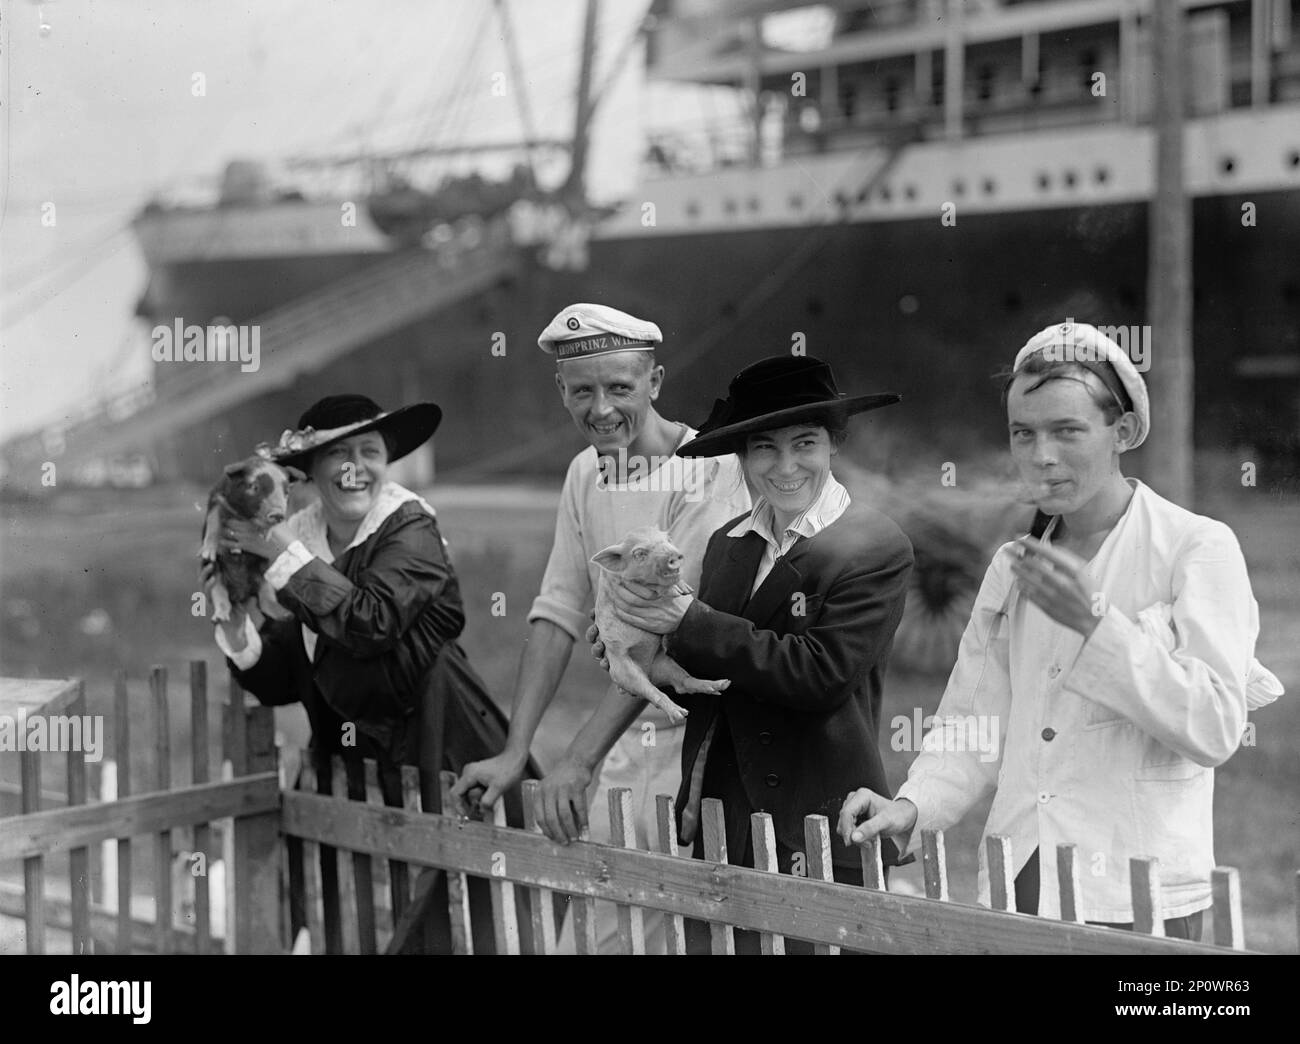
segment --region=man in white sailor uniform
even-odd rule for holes
[[[453,793],[463,802],[476,796],[487,806],[520,781],[536,729],[559,686],[573,648],[589,628],[599,570],[592,556],[621,540],[634,528],[651,525],[664,529],[684,557],[682,581],[696,588],[708,538],[719,526],[751,509],[749,492],[736,457],[680,458],[674,451],[697,435],[687,424],[664,419],[655,408],[665,375],[654,354],[662,341],[659,327],[607,306],[576,303],[560,311],[539,336],[539,347],[556,358],[556,385],[564,405],[589,445],[572,459],[564,481],[552,550],[539,592],[529,613],[529,635],[521,655],[507,745],[497,757],[467,765]],[[608,790],[619,786],[632,789],[637,842],[643,849],[657,842],[655,795],[677,795],[680,783],[683,727],[649,704],[605,756],[585,739],[593,729],[579,730],[559,764],[543,779],[543,815],[577,828],[588,824],[592,841],[609,841]],[[600,952],[616,952],[617,928],[613,904],[597,904],[597,934]],[[664,951],[663,916],[646,910],[644,920],[647,953]]]

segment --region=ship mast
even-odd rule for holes
[[[595,61],[596,35],[599,18],[599,0],[587,0],[585,11],[574,126],[571,148],[571,166],[565,182],[560,191],[561,198],[573,208],[582,208],[586,203],[585,173],[591,120],[594,110],[591,85]]]

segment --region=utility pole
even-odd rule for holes
[[[1150,206],[1148,289],[1148,314],[1151,331],[1149,386],[1152,416],[1158,419],[1147,442],[1146,473],[1154,478],[1159,493],[1186,507],[1193,507],[1193,460],[1194,366],[1192,348],[1191,254],[1190,249],[1192,216],[1184,181],[1183,147],[1184,79],[1184,17],[1180,0],[1153,0],[1153,21],[1155,186]]]

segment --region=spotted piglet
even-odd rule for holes
[[[211,490],[199,557],[215,564],[215,577],[212,589],[212,619],[217,623],[229,621],[232,607],[254,601],[265,616],[283,620],[293,614],[280,605],[273,590],[264,575],[268,562],[259,556],[220,550],[220,535],[226,518],[237,517],[252,522],[264,532],[286,519],[290,482],[306,478],[298,469],[279,465],[259,453],[225,467],[223,479]]]
[[[596,596],[595,613],[600,640],[604,644],[611,678],[627,696],[647,700],[665,712],[674,723],[684,719],[688,713],[651,682],[651,677],[681,693],[721,694],[729,685],[729,680],[708,681],[696,679],[666,653],[662,636],[622,622],[614,614],[611,586],[633,581],[654,589],[662,598],[691,593],[691,589],[681,582],[682,556],[663,531],[655,527],[642,527],[629,532],[622,542],[600,551],[591,560],[602,569]]]

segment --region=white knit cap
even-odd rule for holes
[[[1142,445],[1149,431],[1150,419],[1150,405],[1145,382],[1127,353],[1112,340],[1091,324],[1069,321],[1044,328],[1029,339],[1016,356],[1013,370],[1017,371],[1029,356],[1041,350],[1049,361],[1091,363],[1110,362],[1131,402],[1137,421],[1137,433],[1129,449]]]
[[[557,361],[631,350],[653,351],[663,340],[658,326],[611,307],[597,304],[579,303],[564,308],[549,323],[538,338],[538,345],[544,352],[556,355]]]

